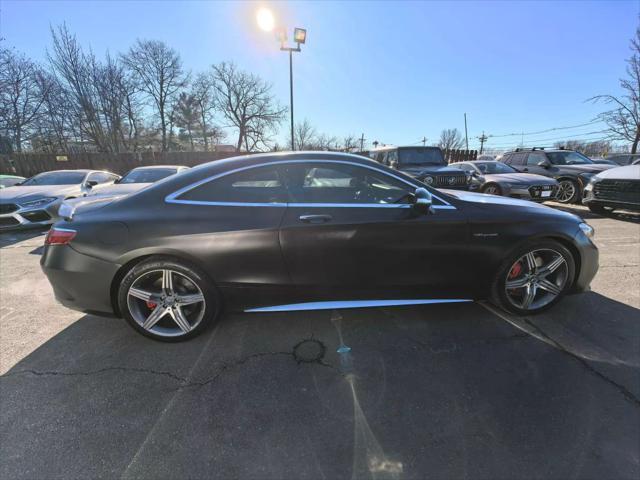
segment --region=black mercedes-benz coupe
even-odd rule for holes
[[[137,331],[156,339],[171,341],[192,338],[217,320],[223,307],[253,312],[322,309],[460,302],[487,299],[516,314],[534,313],[555,304],[565,293],[586,291],[598,268],[598,252],[591,240],[593,229],[576,216],[526,201],[465,192],[435,190],[412,177],[359,156],[324,152],[300,152],[250,155],[204,164],[180,175],[168,178],[130,196],[78,208],[72,217],[56,224],[48,234],[41,264],[61,303],[77,310],[123,316]]]

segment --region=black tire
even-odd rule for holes
[[[581,199],[581,190],[579,185],[577,181],[568,178],[558,179],[560,185],[557,195],[560,195],[562,190],[563,184],[571,184],[573,188],[573,195],[567,198],[561,200],[559,197],[556,197],[556,201],[563,204],[573,204],[579,202]]]
[[[590,203],[588,206],[589,210],[594,213],[602,215],[605,215],[609,213],[612,213],[614,209],[612,208],[605,207],[601,205]]]
[[[570,251],[560,243],[555,240],[530,241],[515,250],[509,256],[502,264],[498,270],[492,286],[492,302],[504,310],[519,315],[532,315],[543,311],[551,307],[559,301],[570,289],[573,283],[575,276],[575,261]],[[507,278],[516,262],[527,253],[534,250],[551,250],[561,255],[564,259],[566,263],[566,278],[560,293],[555,298],[545,305],[538,308],[523,309],[518,307],[511,302],[507,296],[506,285]]]
[[[482,189],[482,193],[488,193],[490,194],[502,196],[503,194],[502,188],[498,184],[494,183],[489,183],[485,185],[484,185]],[[495,189],[495,193],[490,193],[486,191],[488,190],[492,190],[490,189]]]
[[[118,291],[118,305],[124,319],[139,333],[155,340],[166,342],[178,342],[187,340],[199,335],[214,324],[219,318],[222,308],[222,299],[216,287],[209,277],[200,269],[182,260],[169,257],[152,257],[138,264],[125,275],[120,284]],[[204,298],[204,311],[197,324],[186,333],[181,333],[174,335],[162,335],[146,329],[135,319],[129,307],[129,289],[138,279],[153,272],[167,270],[175,272],[180,277],[185,277],[201,291]],[[169,321],[168,317],[163,321]]]

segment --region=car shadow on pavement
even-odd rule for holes
[[[122,321],[86,315],[32,352],[0,378],[0,417],[3,428],[0,467],[1,478],[79,477],[168,478],[425,478],[516,478],[551,477],[638,478],[640,403],[628,373],[638,373],[638,310],[595,293],[568,298],[552,312],[518,321],[478,304],[331,311],[225,315],[217,327],[191,341],[174,344],[156,342],[138,335]]]
[[[42,236],[48,231],[49,227],[44,228],[40,227],[31,229],[23,230],[10,231],[0,232],[0,248],[10,247],[14,244],[35,238],[39,236]]]

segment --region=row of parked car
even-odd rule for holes
[[[59,219],[72,215],[74,210],[82,205],[122,197],[140,190],[160,180],[188,169],[190,167],[175,165],[136,167],[121,177],[111,172],[95,170],[60,170],[41,173],[28,179],[7,175],[0,177],[0,231],[5,230],[47,225]]]
[[[578,152],[561,149],[518,149],[506,153],[496,160],[483,158],[476,160],[448,164],[441,150],[437,147],[408,146],[404,147],[386,145],[369,152],[369,156],[376,161],[410,175],[435,188],[459,190],[516,198],[538,202],[551,200],[566,204],[582,202],[595,212],[602,213],[616,209],[640,210],[640,158],[630,154],[612,157],[607,161],[592,160]],[[122,177],[107,171],[87,170],[62,170],[42,173],[28,179],[7,175],[0,176],[0,230],[52,224],[60,218],[70,218],[76,210],[84,205],[106,202],[138,191],[160,180],[188,169],[178,165],[136,167]],[[629,164],[620,167],[616,162]]]
[[[602,213],[616,209],[640,210],[640,156],[629,154],[615,156],[605,160],[599,159],[593,160],[578,152],[564,149],[547,149],[541,148],[519,149],[506,153],[496,160],[484,158],[476,160],[448,164],[439,147],[393,146],[386,145],[369,152],[370,157],[383,164],[407,173],[436,188],[467,190],[488,194],[505,196],[540,202],[551,200],[566,204],[582,202],[595,212]]]

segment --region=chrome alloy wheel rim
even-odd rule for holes
[[[557,200],[564,203],[568,202],[572,199],[575,194],[575,186],[572,182],[568,180],[560,181],[557,196]]]
[[[137,278],[130,287],[127,296],[127,302],[129,310],[134,320],[144,329],[156,335],[166,337],[175,337],[185,335],[194,329],[201,322],[204,315],[206,304],[204,296],[199,287],[186,275],[171,269],[162,269],[148,272]]]
[[[498,191],[497,187],[493,186],[490,186],[485,189],[485,193],[487,194],[498,195]]]
[[[550,249],[539,249],[528,252],[517,260],[508,271],[505,283],[506,296],[510,303],[516,307],[525,310],[533,310],[543,307],[551,302],[561,294],[568,280],[568,266],[564,257],[557,251]]]

